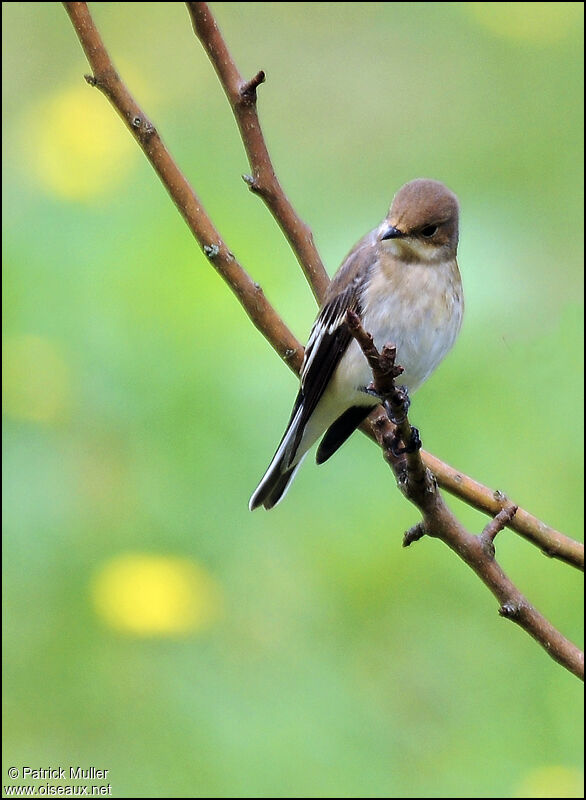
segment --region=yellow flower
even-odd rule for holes
[[[555,765],[535,769],[528,773],[515,793],[515,797],[524,798],[579,798],[584,797],[584,785],[583,774],[579,769]]]
[[[207,629],[217,620],[221,613],[221,592],[218,585],[205,569],[192,560],[180,557],[154,555],[137,553],[122,555],[106,563],[97,573],[92,586],[92,596],[94,607],[99,617],[109,626],[119,631],[136,636],[162,636],[183,635]]]
[[[72,200],[88,200],[115,190],[124,180],[139,151],[130,134],[112,107],[100,92],[80,82],[79,86],[63,89],[28,110],[24,124],[28,134],[28,146],[20,151],[26,168],[49,193]]]
[[[559,41],[570,31],[579,29],[582,24],[583,4],[575,2],[468,2],[461,5],[467,11],[483,26],[496,35],[511,39],[539,43],[547,43]]]

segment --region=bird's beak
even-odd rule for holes
[[[401,238],[405,235],[400,231],[400,230],[389,224],[383,227],[382,232],[380,236],[380,240],[385,240]]]

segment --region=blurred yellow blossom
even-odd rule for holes
[[[468,2],[461,4],[481,25],[497,35],[506,38],[541,43],[546,43],[558,41],[571,31],[581,28],[583,16],[583,4],[575,2],[512,2],[506,3],[484,2]]]
[[[186,634],[208,628],[219,618],[222,605],[220,587],[205,569],[192,560],[178,557],[136,553],[118,556],[105,564],[96,575],[92,587],[92,598],[97,615],[109,626],[119,631],[138,636],[162,636]]]
[[[115,189],[125,178],[139,151],[130,134],[105,98],[96,90],[80,82],[77,86],[62,89],[27,110],[26,128],[29,133],[29,146],[26,150],[26,167],[47,192],[72,200],[87,200]]]
[[[580,798],[584,796],[584,779],[583,774],[580,770],[563,766],[554,765],[535,769],[529,772],[523,780],[515,793],[515,797],[524,798]]]

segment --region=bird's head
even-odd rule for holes
[[[426,179],[416,179],[404,185],[397,193],[394,198],[387,216],[379,228],[379,239],[400,259],[407,262],[416,260],[420,262],[436,263],[455,258],[457,249],[458,239],[459,204],[455,195],[439,181]]]

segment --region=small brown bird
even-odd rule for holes
[[[452,347],[460,329],[464,306],[461,281],[457,260],[459,206],[456,196],[440,182],[418,178],[403,186],[396,195],[385,220],[356,244],[345,259],[331,282],[307,343],[301,374],[301,384],[285,434],[266,472],[249,503],[251,511],[261,505],[269,510],[281,500],[308,450],[325,431],[316,456],[317,463],[323,463],[342,445],[379,401],[367,389],[372,380],[372,374],[364,355],[350,333],[346,321],[348,308],[357,313],[379,349],[388,343],[397,347],[397,361],[404,369],[401,380],[410,392],[415,391],[432,373]]]

